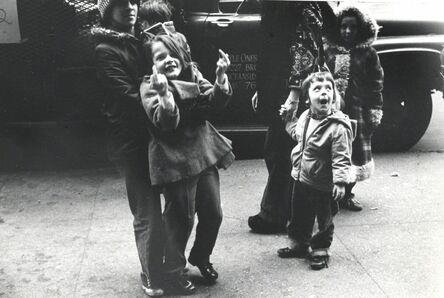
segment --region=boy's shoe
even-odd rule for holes
[[[302,246],[294,246],[293,248],[287,247],[279,249],[278,250],[277,252],[279,257],[282,258],[304,258],[308,256],[309,254],[308,247]]]
[[[253,215],[255,216],[250,216],[248,219],[248,224],[252,232],[260,234],[274,234],[281,233],[286,231],[286,225],[284,224],[278,224],[266,221],[258,215]]]
[[[324,249],[320,249],[316,250],[313,250],[310,255],[310,265],[311,269],[316,270],[320,270],[324,268],[328,268],[329,256],[328,250]]]
[[[178,275],[174,275],[174,277],[170,278],[166,281],[166,285],[168,292],[168,294],[179,295],[190,295],[195,293],[196,292],[196,288],[193,283],[189,280],[183,275],[181,274],[176,274]]]
[[[339,200],[339,205],[341,208],[346,209],[352,211],[361,211],[363,208],[361,203],[356,199],[354,194],[349,195],[351,196],[345,197],[341,200]]]
[[[216,271],[212,265],[212,263],[208,262],[204,264],[200,264],[196,262],[194,262],[192,258],[189,258],[188,260],[191,265],[196,266],[199,270],[202,276],[209,282],[214,282],[217,280],[218,276],[218,272]]]
[[[140,277],[141,275],[142,284],[142,288],[146,295],[150,296],[151,297],[155,297],[162,296],[164,293],[163,289],[153,284],[153,283],[144,272],[141,272]]]

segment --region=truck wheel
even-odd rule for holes
[[[394,88],[387,86],[384,92],[384,97],[383,118],[380,126],[376,131],[372,140],[374,151],[403,151],[407,150],[417,143],[424,134],[430,122],[432,111],[432,100],[430,91],[423,88],[411,89],[407,88],[405,83]]]

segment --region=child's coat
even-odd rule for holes
[[[361,181],[370,177],[374,170],[374,162],[372,157],[371,144],[371,137],[373,132],[380,123],[382,116],[383,99],[382,94],[384,74],[377,52],[371,45],[377,39],[378,26],[375,20],[365,13],[357,14],[357,18],[361,16],[357,23],[363,24],[362,27],[358,32],[356,45],[348,50],[342,46],[339,31],[334,35],[327,36],[327,43],[325,48],[326,62],[334,77],[336,86],[338,90],[345,102],[345,107],[344,112],[352,119],[357,120],[357,133],[356,138],[353,144],[353,154],[352,158],[353,164],[352,177],[351,182]],[[359,11],[355,7],[344,5],[338,12],[339,14],[346,10],[352,10]]]
[[[292,151],[291,156],[293,168],[291,174],[294,179],[310,186],[318,190],[330,192],[333,188],[333,184],[347,184],[350,180],[351,155],[352,143],[356,129],[356,123],[351,121],[346,115],[339,111],[334,112],[329,116],[322,120],[310,135],[305,136],[310,115],[309,109],[302,113],[297,122],[289,122],[286,127],[287,131],[297,142],[297,144]]]
[[[140,88],[140,92],[143,106],[152,124],[149,128],[152,138],[149,144],[149,158],[150,174],[153,185],[162,185],[182,180],[199,174],[206,169],[215,165],[219,167],[226,168],[233,162],[234,158],[232,151],[231,141],[220,134],[205,118],[209,110],[224,106],[232,93],[230,86],[228,93],[224,93],[218,85],[214,86],[202,76],[200,72],[193,66],[183,71],[189,71],[190,81],[170,80],[168,88],[175,101],[174,111],[167,111],[159,105],[159,97],[156,91],[150,88],[150,76],[145,76]]]

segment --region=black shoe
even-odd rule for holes
[[[155,297],[162,296],[164,293],[163,289],[162,289],[158,286],[154,285],[154,283],[148,277],[145,273],[141,272],[140,277],[141,275],[142,284],[142,288],[146,295],[150,296],[151,297]]]
[[[212,263],[208,262],[207,263],[202,265],[198,264],[194,264],[193,262],[189,261],[191,265],[192,265],[196,266],[199,270],[202,276],[209,282],[214,282],[217,280],[218,276],[218,272],[213,268]]]
[[[299,247],[291,248],[287,247],[279,249],[278,250],[277,252],[279,257],[282,258],[304,258],[308,256],[309,254],[308,247],[304,247],[298,246]]]
[[[268,222],[260,217],[259,215],[254,215],[256,216],[250,216],[248,219],[248,224],[252,232],[262,234],[272,234],[281,233],[286,231],[286,227],[285,224],[277,224],[269,222]]]
[[[181,274],[179,274],[174,277],[167,280],[166,281],[166,285],[165,285],[168,291],[168,294],[177,295],[191,295],[195,293],[196,292],[196,288],[193,283],[186,278],[186,277]]]
[[[352,211],[361,211],[363,208],[361,203],[355,198],[354,194],[349,195],[351,196],[345,197],[341,200],[339,200],[339,206],[344,209],[346,209]]]

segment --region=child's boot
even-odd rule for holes
[[[329,254],[328,249],[324,248],[320,249],[313,249],[310,255],[310,265],[311,269],[316,270],[320,270],[324,268],[328,268],[329,256]]]

